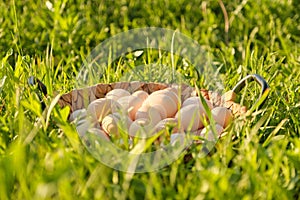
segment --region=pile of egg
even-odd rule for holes
[[[109,140],[113,137],[119,136],[121,130],[129,134],[129,138],[140,137],[150,137],[163,130],[167,131],[166,127],[172,124],[171,135],[171,140],[186,133],[191,133],[198,136],[204,137],[208,140],[213,140],[215,136],[209,123],[208,116],[202,103],[199,97],[190,97],[181,102],[177,88],[167,88],[149,94],[144,91],[137,91],[131,94],[127,90],[121,89],[115,89],[108,92],[104,98],[97,99],[91,102],[86,109],[74,111],[70,116],[71,121],[79,116],[84,117],[76,123],[79,134],[83,135],[86,130],[91,128],[105,139]],[[225,107],[214,107],[209,100],[205,99],[207,105],[210,110],[215,123],[215,130],[219,136],[232,120],[233,116],[231,110]],[[93,123],[86,123],[88,121]]]

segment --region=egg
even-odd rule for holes
[[[203,109],[204,107],[201,101],[200,97],[190,97],[188,98],[183,102],[182,107],[188,106],[186,105],[196,104],[202,107]],[[210,101],[204,98],[205,101],[210,110],[214,108],[213,107]]]
[[[109,99],[117,100],[122,97],[127,96],[131,95],[130,94],[127,90],[121,89],[114,89],[112,90],[106,94],[106,98]]]
[[[178,88],[173,87],[169,87],[164,90],[170,91],[174,93],[178,96],[179,93]]]
[[[224,129],[221,125],[217,124],[215,125],[217,136],[216,134],[216,138],[211,126],[210,125],[201,130],[200,136],[202,137],[206,140],[211,141],[216,141],[217,138],[219,138]]]
[[[97,128],[100,129],[100,126],[98,122],[88,117],[84,118],[75,123],[77,132],[81,138],[82,137],[83,137],[89,129],[93,128]]]
[[[177,94],[173,91],[177,89],[173,88],[165,88],[167,89],[159,90],[154,92],[149,96],[157,95],[161,94],[169,96],[174,102],[176,105],[177,106],[179,102],[179,99],[177,95]]]
[[[135,92],[131,95],[134,96],[138,97],[144,101],[148,98],[149,94],[147,92],[140,90]]]
[[[90,133],[94,134],[98,136],[101,136],[99,137],[105,141],[110,141],[110,137],[103,131],[98,128],[92,128],[88,130],[88,133]]]
[[[154,131],[154,127],[150,122],[148,119],[141,118],[136,120],[135,120],[131,125],[129,129],[129,134],[131,137],[146,138],[151,137],[153,135]]]
[[[217,123],[223,127],[226,128],[230,123],[233,119],[233,114],[232,116],[231,110],[225,107],[216,107],[211,110],[212,116],[216,123]]]
[[[137,110],[136,114],[135,119],[146,118],[148,118],[148,110],[150,106],[147,104],[142,104],[142,106]]]
[[[88,105],[87,109],[87,113],[91,115],[92,117],[100,122],[102,122],[103,118],[109,114],[113,112],[121,109],[121,106],[115,101],[111,99],[102,98],[100,99],[95,100]]]
[[[162,105],[165,110],[167,114],[167,117],[173,117],[177,111],[178,108],[176,103],[175,103],[171,97],[165,94],[157,94],[153,95],[151,94],[144,102],[144,104],[147,104],[151,106],[158,105]]]
[[[121,97],[117,102],[121,105],[124,110],[128,112],[129,117],[133,120],[135,120],[135,116],[137,111],[141,106],[143,102],[143,100],[138,97],[129,95],[131,96],[129,96]]]
[[[79,120],[82,118],[85,118],[87,114],[87,113],[86,109],[78,109],[80,110],[76,110],[70,114],[69,119],[70,122],[72,122],[76,119],[80,119]]]
[[[165,112],[163,107],[159,105],[150,106],[148,105],[143,105],[137,112],[135,118],[136,119],[144,118],[149,120],[152,124],[156,124],[166,116],[166,112]],[[162,116],[163,114],[163,118]]]
[[[160,114],[161,119],[163,119],[167,118],[167,112],[165,108],[161,105],[160,104],[157,104],[150,106],[158,110]]]
[[[161,132],[159,131],[166,130],[166,132],[168,128],[172,129],[173,134],[174,132],[178,132],[179,131],[178,126],[178,119],[174,118],[167,118],[160,121],[160,122],[155,125],[155,131],[157,132]]]
[[[179,120],[180,127],[183,128],[184,131],[195,131],[198,129],[203,127],[203,120],[205,116],[205,113],[203,109],[197,105],[193,104],[189,105],[188,105],[180,109],[177,113],[175,117],[176,118]]]
[[[101,124],[103,129],[107,134],[112,135],[119,135],[119,129],[128,130],[132,122],[132,120],[127,116],[122,115],[119,113],[113,113],[108,115],[103,119]]]

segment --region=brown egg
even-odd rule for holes
[[[147,92],[140,90],[135,92],[131,95],[134,96],[138,97],[144,101],[148,98],[149,94]]]
[[[215,126],[217,134],[215,138],[215,135],[213,131],[211,126],[210,125],[206,127],[201,131],[200,136],[209,141],[216,141],[216,139],[218,139],[222,133],[224,129],[223,127],[218,124],[215,125]]]
[[[201,101],[200,97],[190,97],[188,98],[183,102],[182,107],[184,107],[188,105],[195,104],[196,104],[202,107],[203,109],[204,107]],[[213,107],[210,101],[204,98],[210,110],[214,108]]]
[[[162,105],[165,109],[167,113],[167,117],[173,117],[177,111],[178,108],[176,103],[175,103],[171,97],[166,94],[157,94],[153,95],[151,94],[144,102],[144,104],[149,104],[147,105],[153,106],[159,104],[157,105]]]
[[[136,115],[136,119],[147,119],[149,123],[153,124],[154,125],[156,124],[162,119],[159,111],[155,107],[149,106],[144,106],[142,107],[141,108],[141,109],[137,111]]]
[[[111,99],[102,98],[100,99],[95,100],[88,105],[87,110],[87,114],[91,115],[92,117],[100,122],[102,122],[103,118],[109,114],[122,108],[121,107],[116,101],[115,101]]]
[[[129,135],[132,137],[147,138],[152,136],[154,132],[154,126],[150,123],[151,122],[147,119],[140,118],[140,119],[135,120],[131,125],[129,129]]]
[[[173,91],[177,89],[174,88],[174,90],[171,88],[165,88],[167,89],[160,90],[153,92],[150,96],[161,94],[163,94],[168,96],[173,100],[176,105],[177,106],[179,102],[179,100],[178,95],[174,92]]]
[[[101,136],[99,137],[105,141],[110,141],[110,137],[103,131],[98,128],[92,128],[88,130],[88,132],[96,135]]]
[[[159,104],[154,105],[150,106],[158,110],[160,114],[161,119],[163,119],[167,118],[167,112],[165,108],[161,105]]]
[[[225,128],[228,126],[233,119],[233,114],[232,116],[231,110],[225,107],[216,107],[214,108],[211,110],[213,118],[216,122],[217,123]]]
[[[195,131],[198,129],[203,127],[203,119],[205,118],[205,114],[204,110],[198,105],[193,104],[189,105],[188,105],[180,109],[177,113],[175,117],[176,118],[179,120],[180,127],[183,128],[184,131]]]
[[[128,130],[132,122],[132,120],[127,116],[122,115],[119,113],[114,113],[107,115],[102,121],[102,127],[105,132],[110,135],[119,135],[119,131],[120,127],[122,129]]]
[[[106,98],[108,99],[112,99],[116,101],[120,98],[125,96],[129,96],[130,94],[127,90],[121,89],[114,89],[112,90],[106,94]]]
[[[141,106],[143,102],[143,100],[138,97],[129,95],[131,96],[129,96],[121,97],[117,102],[121,105],[124,110],[128,112],[129,117],[133,120],[135,120],[135,116],[137,111]]]
[[[148,105],[142,104],[142,106],[140,107],[136,113],[135,119],[146,118],[148,118],[148,110],[150,106],[147,104]]]
[[[76,110],[70,114],[69,119],[70,122],[74,121],[76,119],[80,120],[81,118],[85,118],[87,114],[86,108],[85,110],[84,108],[82,109]]]
[[[162,130],[167,130],[168,127],[171,128],[173,133],[177,132],[179,131],[178,126],[178,119],[174,118],[167,118],[162,120],[157,124],[155,126],[155,131],[158,132]]]

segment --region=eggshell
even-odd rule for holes
[[[131,125],[129,129],[129,135],[133,137],[146,138],[151,137],[154,132],[154,127],[151,123],[150,124],[148,119],[141,118],[134,121]]]
[[[146,118],[148,118],[148,110],[150,106],[147,104],[142,104],[142,105],[138,110],[136,113],[135,119]]]
[[[194,105],[190,105],[180,109],[176,115],[175,118],[177,118],[179,122],[181,128],[185,131],[193,131],[197,130],[199,126],[200,116],[198,110],[198,106]]]
[[[141,106],[143,102],[143,100],[138,97],[129,95],[131,96],[129,96],[121,97],[117,102],[121,105],[124,110],[128,112],[129,117],[133,120],[135,120],[135,116],[137,111]]]
[[[197,105],[193,104],[189,105],[188,105],[180,109],[177,113],[175,117],[176,118],[181,121],[178,123],[181,125],[181,129],[182,128],[186,131],[195,131],[198,129],[203,127],[203,119],[201,118],[205,117],[205,113],[202,108]]]
[[[113,113],[108,115],[103,119],[101,124],[103,129],[107,134],[112,135],[119,135],[119,130],[120,128],[128,130],[132,122],[132,120],[127,116],[121,116],[121,114],[117,113]]]
[[[129,96],[130,94],[127,90],[121,89],[114,89],[112,90],[106,94],[106,98],[108,99],[112,99],[116,101],[117,100],[120,98],[125,96]]]
[[[165,108],[161,105],[159,104],[154,105],[150,106],[158,110],[160,114],[161,119],[163,119],[167,118],[167,112]]]
[[[100,127],[99,123],[90,118],[84,118],[82,119],[77,122],[76,123],[76,129],[80,137],[84,136],[88,130],[92,128],[96,128],[100,129]]]
[[[140,107],[140,109],[136,112],[135,119],[147,119],[149,122],[150,123],[154,125],[156,124],[162,119],[161,114],[157,108],[152,106],[146,105],[144,105]]]
[[[80,110],[76,110],[70,114],[69,119],[70,122],[75,121],[73,120],[78,119],[80,120],[81,118],[85,118],[87,114],[87,113],[86,109],[78,109]]]
[[[171,97],[165,94],[157,94],[153,95],[149,95],[149,97],[145,100],[144,104],[147,104],[151,106],[156,105],[162,105],[165,109],[167,113],[167,117],[173,117],[177,111],[177,109],[178,109],[176,104],[172,99]]]
[[[211,111],[213,119],[217,122],[215,123],[217,123],[225,128],[228,126],[233,119],[233,114],[232,116],[231,110],[225,107],[216,107]]]
[[[169,96],[174,102],[176,105],[177,106],[179,102],[179,99],[176,93],[172,91],[174,90],[170,88],[165,88],[167,89],[160,90],[153,92],[150,96],[161,94]]]
[[[90,114],[92,117],[100,122],[102,122],[103,118],[114,111],[121,109],[121,106],[115,101],[111,99],[102,98],[100,99],[95,100],[88,105],[87,110],[87,114]]]
[[[204,107],[201,101],[200,97],[190,97],[188,98],[183,102],[182,107],[184,107],[188,105],[195,104],[196,104],[202,107],[203,109]],[[214,108],[213,107],[210,101],[204,98],[210,110]]]
[[[134,96],[138,97],[144,101],[148,98],[149,94],[147,92],[140,90],[135,92],[131,95]]]
[[[167,130],[167,127],[173,128],[172,131],[174,133],[179,131],[178,126],[178,119],[174,118],[168,118],[161,120],[155,127],[155,131],[158,132],[162,130]]]
[[[200,136],[209,141],[215,141],[220,136],[224,129],[221,125],[217,124],[215,126],[217,134],[215,139],[214,133],[211,127],[209,126],[206,127],[201,131]]]
[[[97,128],[92,128],[88,130],[88,132],[96,135],[101,136],[99,137],[105,141],[110,141],[110,137],[103,131]]]
[[[165,89],[165,90],[173,92],[178,96],[179,93],[178,88],[173,87],[169,87]]]

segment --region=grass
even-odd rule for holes
[[[299,5],[296,0],[254,1],[215,1],[211,0],[190,2],[186,0],[172,1],[88,1],[84,2],[59,0],[51,3],[27,1],[0,1],[1,14],[0,22],[0,199],[132,199],[299,199],[300,185],[300,95],[300,26]],[[272,89],[263,108],[255,111],[249,116],[237,118],[228,130],[228,136],[218,142],[212,154],[203,158],[196,157],[200,147],[191,148],[192,161],[185,163],[183,156],[171,165],[157,172],[137,174],[129,174],[113,170],[100,163],[84,148],[73,126],[67,122],[68,108],[60,109],[55,105],[55,95],[64,93],[73,89],[78,71],[85,59],[96,45],[115,34],[134,28],[151,26],[176,29],[194,39],[213,56],[215,64],[224,78],[226,91],[234,87],[237,82],[248,74],[257,73],[264,77]],[[28,87],[27,80],[32,75],[41,79],[48,88],[49,97],[45,99],[46,108],[43,112],[35,88]],[[251,83],[243,91],[239,101],[248,106],[255,101],[259,93],[259,88]],[[181,68],[178,61],[178,70],[190,80],[197,79],[194,70]],[[136,62],[121,62],[116,66],[123,70],[128,66],[135,66]],[[106,76],[111,76],[109,81],[117,81],[113,75],[114,67]]]

